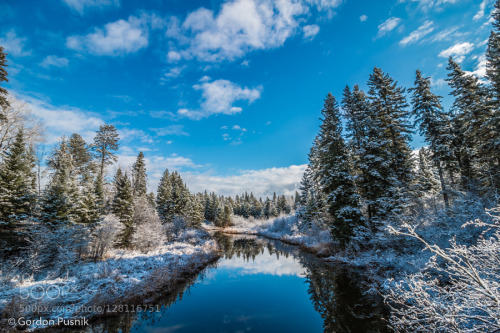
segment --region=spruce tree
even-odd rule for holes
[[[379,68],[375,67],[367,83],[369,87],[368,95],[369,107],[372,119],[376,123],[378,134],[382,140],[378,143],[382,145],[376,149],[383,149],[389,162],[388,169],[385,173],[384,180],[390,184],[388,191],[383,192],[377,197],[384,202],[386,212],[392,214],[402,214],[406,213],[412,201],[413,194],[412,189],[414,181],[413,164],[409,142],[411,138],[411,128],[405,95],[405,89],[398,86],[396,82]]]
[[[340,245],[345,247],[353,233],[353,229],[363,223],[363,217],[360,209],[359,196],[357,193],[349,161],[349,155],[342,134],[342,129],[339,109],[338,104],[333,95],[329,93],[326,98],[322,112],[323,119],[319,134],[318,147],[318,159],[320,167],[317,175],[321,189],[326,197],[327,207],[330,217],[330,224],[332,236],[339,241]]]
[[[391,183],[388,180],[391,175],[389,146],[390,144],[389,140],[385,137],[381,119],[378,115],[375,108],[371,108],[367,97],[364,92],[356,85],[351,93],[348,87],[344,90],[343,107],[347,121],[347,133],[350,140],[349,145],[352,151],[351,155],[353,160],[355,175],[355,180],[363,201],[367,208],[368,218],[372,230],[376,230],[383,218],[387,215],[390,210],[390,206],[386,199],[390,190]]]
[[[90,179],[93,167],[92,164],[92,156],[90,150],[90,148],[82,137],[79,134],[75,133],[68,139],[68,145],[69,153],[71,154],[74,168],[77,176],[82,184],[88,182]]]
[[[425,140],[429,143],[429,147],[433,163],[438,171],[443,198],[446,208],[449,208],[450,195],[449,182],[453,182],[453,175],[457,168],[452,146],[454,138],[452,135],[452,129],[449,116],[444,111],[440,102],[441,97],[432,93],[430,85],[430,78],[423,77],[421,71],[417,69],[415,82],[415,86],[409,90],[412,94],[412,113],[419,128],[420,134],[424,136]],[[446,177],[445,171],[448,171],[449,181]]]
[[[167,168],[163,174],[160,180],[157,191],[156,204],[157,210],[160,220],[164,223],[169,223],[173,221],[174,215],[173,207],[172,202],[172,187],[170,174]]]
[[[0,219],[3,225],[12,226],[18,221],[32,216],[34,212],[35,203],[37,199],[36,190],[36,175],[34,171],[35,158],[33,150],[26,146],[23,130],[21,128],[16,135],[13,143],[7,152],[5,153],[4,158],[0,166]]]
[[[137,157],[137,159],[133,166],[133,192],[135,197],[146,197],[147,191],[147,180],[145,163],[144,156],[142,152],[140,152]]]
[[[75,173],[72,159],[66,139],[63,139],[58,147],[52,155],[49,165],[54,171],[49,184],[44,193],[42,205],[42,212],[41,217],[44,222],[54,227],[65,223],[74,222],[76,218],[75,214],[75,210],[79,201],[78,185],[74,175]]]
[[[492,98],[491,100],[492,112],[491,116],[482,124],[481,132],[483,139],[479,148],[481,156],[487,159],[487,165],[488,169],[486,178],[490,178],[490,182],[497,195],[500,188],[500,145],[498,139],[498,134],[500,131],[500,0],[496,0],[495,9],[492,14],[494,28],[491,32],[488,42],[486,55],[487,63],[486,76],[491,83],[490,87]]]
[[[8,94],[7,90],[0,86],[0,124],[6,120],[5,111],[4,111],[8,106],[9,108],[10,104],[6,96]],[[6,67],[8,67],[6,57],[7,54],[4,52],[4,48],[0,45],[0,84],[3,82],[8,82],[7,75]]]
[[[485,143],[485,137],[483,131],[483,124],[487,122],[492,116],[491,106],[489,95],[484,87],[475,76],[469,75],[462,70],[459,64],[450,57],[447,68],[449,72],[447,80],[452,89],[451,93],[455,98],[452,108],[453,114],[455,138],[454,147],[454,151],[461,171],[462,179],[462,185],[465,190],[474,190],[480,177],[481,169],[480,163],[485,161],[481,161],[480,147]]]
[[[124,226],[124,230],[120,236],[120,246],[127,248],[131,246],[131,238],[134,231],[133,219],[134,215],[134,199],[132,186],[127,173],[123,174],[120,168],[117,171],[115,178],[115,194],[112,205],[112,211],[119,219]]]

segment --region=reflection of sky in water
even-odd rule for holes
[[[245,260],[242,256],[238,257],[235,255],[230,259],[221,259],[218,263],[218,271],[225,270],[229,273],[232,273],[236,275],[242,275],[265,274],[279,276],[287,275],[304,276],[305,268],[296,260],[291,256],[286,257],[282,255],[280,255],[278,260],[275,254],[270,255],[268,249],[264,247],[264,254],[257,255],[254,261],[252,258]]]
[[[209,269],[204,277],[198,281],[182,299],[171,306],[164,315],[158,314],[142,323],[136,323],[131,332],[237,332],[322,332],[323,321],[319,313],[315,311],[307,292],[308,285],[303,275],[306,269],[290,256],[288,258],[280,254],[278,259],[275,253],[271,255],[266,247],[256,256],[254,260],[235,255],[230,259],[220,259],[217,268]]]

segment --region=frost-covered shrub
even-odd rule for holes
[[[132,236],[132,243],[133,247],[145,252],[150,250],[163,244],[166,239],[163,227],[160,220],[155,211],[147,201],[147,200],[140,198],[135,201],[134,206],[134,213],[133,222],[135,231]]]
[[[123,231],[124,227],[117,216],[111,214],[104,216],[104,219],[96,224],[92,233],[92,240],[89,245],[89,257],[95,260],[102,259],[115,243],[119,234]]]
[[[386,298],[393,309],[393,314],[389,321],[396,331],[445,332],[451,331],[466,332],[488,332],[500,330],[500,207],[489,212],[492,219],[492,223],[485,222],[478,220],[468,223],[464,227],[472,226],[484,228],[483,233],[475,245],[460,245],[452,238],[449,248],[443,248],[436,245],[431,245],[415,232],[415,228],[408,225],[404,225],[404,231],[391,229],[393,233],[410,237],[421,242],[433,255],[426,265],[425,269],[396,283],[390,279],[387,283],[389,288]]]

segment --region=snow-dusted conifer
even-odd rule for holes
[[[349,155],[342,134],[342,129],[338,104],[333,95],[329,93],[326,98],[322,112],[323,119],[318,138],[318,151],[317,156],[319,163],[319,167],[317,176],[322,192],[326,195],[327,208],[330,218],[329,224],[331,228],[332,235],[343,247],[347,244],[352,236],[354,227],[361,225],[364,221],[360,208],[359,198],[353,178],[349,161]]]
[[[134,215],[134,200],[132,186],[127,173],[123,174],[120,167],[117,171],[115,178],[115,194],[112,205],[112,213],[117,216],[123,225],[124,227],[123,231],[120,236],[120,246],[125,247],[130,247],[131,245],[132,235],[134,231],[133,219]]]

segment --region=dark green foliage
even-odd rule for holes
[[[116,129],[113,125],[105,124],[100,126],[99,130],[96,135],[94,139],[94,143],[92,147],[95,157],[98,163],[99,167],[98,174],[102,180],[105,174],[105,169],[107,165],[110,165],[117,160],[115,153],[118,149],[118,145],[119,137],[118,133]]]
[[[423,77],[421,72],[417,70],[414,88],[409,89],[412,93],[412,113],[419,128],[421,134],[429,144],[429,149],[434,166],[437,168],[440,180],[444,203],[447,208],[450,206],[450,192],[449,185],[454,183],[454,175],[457,171],[457,162],[452,147],[454,138],[452,134],[453,130],[449,115],[443,111],[440,101],[441,98],[431,92],[430,82],[430,78]]]
[[[8,55],[4,52],[4,48],[0,45],[0,84],[3,82],[8,82],[7,75],[6,67],[8,66],[7,64],[6,55]],[[10,106],[10,104],[6,97],[8,93],[7,90],[0,86],[0,125],[5,119],[4,109],[5,109]]]
[[[34,171],[35,163],[34,150],[26,145],[23,131],[19,130],[12,145],[5,155],[3,161],[0,165],[0,220],[3,226],[13,226],[15,222],[33,215],[37,198],[36,189],[36,175]]]
[[[112,205],[112,211],[119,219],[124,226],[124,230],[120,236],[120,246],[127,248],[131,246],[131,238],[134,231],[133,219],[134,213],[134,200],[132,186],[127,173],[123,174],[120,168],[117,171],[115,178],[115,194]]]
[[[330,216],[329,224],[331,228],[332,235],[343,247],[348,243],[355,227],[363,224],[363,217],[360,209],[359,196],[357,193],[350,165],[348,152],[342,134],[342,130],[340,118],[340,113],[337,102],[332,94],[327,94],[322,112],[323,120],[318,137],[317,158],[320,166],[315,175],[326,198],[328,212]]]
[[[74,176],[74,170],[72,157],[69,151],[68,143],[63,139],[59,147],[54,151],[49,165],[54,171],[49,184],[44,193],[42,204],[42,213],[41,217],[44,222],[55,227],[64,224],[75,221],[75,209],[76,209],[79,195],[78,191],[77,182]]]
[[[146,172],[145,161],[144,156],[142,152],[140,152],[137,157],[137,159],[133,166],[133,192],[135,197],[146,197],[147,191],[147,177]]]

